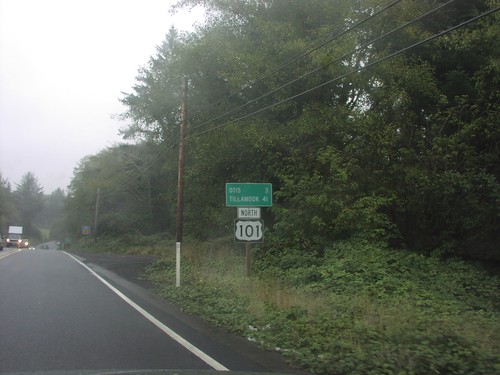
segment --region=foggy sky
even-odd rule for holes
[[[139,69],[156,53],[156,46],[161,44],[174,21],[178,29],[190,29],[194,20],[201,19],[202,10],[197,9],[174,16],[168,12],[174,0],[0,0],[0,173],[11,183],[13,190],[25,173],[32,171],[47,194],[60,187],[65,190],[79,161],[86,155],[94,154],[121,141],[117,131],[127,124],[111,117],[126,110],[119,101],[123,92],[131,92]]]

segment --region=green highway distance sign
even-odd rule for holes
[[[226,183],[226,206],[247,207],[268,207],[272,206],[272,183]]]

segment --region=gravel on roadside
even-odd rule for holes
[[[153,285],[150,281],[142,279],[141,274],[157,259],[152,256],[131,255],[111,253],[96,253],[73,250],[68,252],[79,257],[84,259],[84,263],[91,263],[107,269],[129,281],[139,285],[148,289],[152,289]]]

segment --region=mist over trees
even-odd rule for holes
[[[174,9],[203,5],[207,17],[193,32],[181,33],[171,28],[154,56],[139,70],[135,85],[120,98],[124,106],[122,135],[126,141],[80,160],[66,193],[60,190],[41,197],[34,176],[28,174],[13,192],[10,183],[0,177],[0,225],[33,213],[35,228],[50,228],[52,238],[81,238],[82,226],[98,226],[96,250],[145,252],[160,259],[145,272],[162,296],[186,311],[273,350],[280,348],[282,354],[309,372],[320,374],[430,374],[493,374],[498,368],[498,272],[500,229],[500,90],[500,25],[498,0],[180,0]],[[243,255],[232,242],[236,209],[224,206],[226,182],[264,182],[273,184],[273,207],[261,209],[266,230],[265,242],[252,248],[252,277],[243,276]],[[172,254],[164,249],[175,237],[182,80],[188,79],[184,235],[190,238],[182,263],[183,287],[173,286],[178,266]],[[31,204],[21,210],[17,200],[24,191]]]
[[[264,210],[265,224],[269,231],[263,249],[289,248],[297,252],[313,252],[320,256],[324,247],[340,239],[359,238],[387,242],[390,246],[435,254],[498,260],[500,177],[499,77],[500,25],[496,11],[460,26],[499,5],[494,1],[402,1],[394,3],[367,0],[259,1],[185,0],[178,3],[177,8],[203,5],[207,12],[205,21],[192,33],[181,33],[171,28],[157,52],[139,72],[136,83],[121,99],[126,108],[122,133],[130,144],[113,146],[83,160],[75,170],[66,201],[67,230],[75,234],[84,223],[93,223],[97,188],[102,192],[99,225],[101,235],[174,233],[178,150],[182,78],[188,78],[188,125],[186,145],[185,234],[202,239],[231,234],[235,212],[225,207],[225,182],[270,182],[274,186],[274,207]]]
[[[2,234],[4,233],[7,228],[9,220],[17,220],[17,216],[15,214],[14,203],[12,197],[11,185],[9,181],[3,178],[2,174],[0,172],[0,230]]]
[[[19,215],[20,225],[23,226],[23,235],[41,239],[41,235],[34,225],[34,217],[41,211],[43,204],[43,189],[39,184],[38,180],[32,172],[28,172],[22,176],[21,181],[16,185],[16,189],[14,192],[14,202]]]
[[[45,195],[38,179],[33,172],[27,172],[22,176],[20,181],[15,185],[15,190],[12,189],[11,183],[0,174],[0,233],[6,234],[10,225],[23,226],[23,236],[29,240],[32,244],[53,238],[64,238],[56,235],[64,233],[62,222],[65,198],[65,194],[61,189],[57,189],[49,195]]]

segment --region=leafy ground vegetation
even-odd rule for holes
[[[192,33],[169,30],[154,56],[139,70],[135,85],[120,99],[125,108],[121,132],[128,143],[115,145],[80,161],[64,199],[64,218],[58,222],[57,237],[80,237],[82,225],[97,222],[98,245],[111,250],[162,253],[162,248],[173,249],[176,219],[181,83],[187,79],[187,134],[185,146],[184,235],[193,241],[186,251],[183,271],[185,288],[172,288],[173,260],[163,256],[147,275],[158,282],[161,294],[191,311],[271,348],[278,348],[294,362],[318,373],[343,374],[498,374],[498,278],[471,266],[487,267],[492,273],[500,260],[500,4],[498,0],[180,0],[172,10],[203,5],[207,16]],[[225,207],[225,182],[267,182],[273,185],[273,207],[262,211],[266,232],[266,242],[255,249],[253,278],[245,279],[240,251],[218,239],[232,234],[235,210]],[[11,188],[0,178],[0,226],[9,223]]]
[[[186,245],[182,266],[182,286],[175,288],[175,258],[163,256],[144,276],[156,282],[158,293],[190,313],[202,316],[212,323],[256,341],[266,348],[280,351],[293,363],[317,374],[493,374],[500,372],[500,319],[499,278],[457,259],[443,260],[406,251],[395,251],[384,245],[361,240],[341,241],[325,249],[323,256],[305,254],[290,250],[270,253],[264,248],[254,249],[253,277],[245,277],[245,252],[229,242],[233,239]]]

